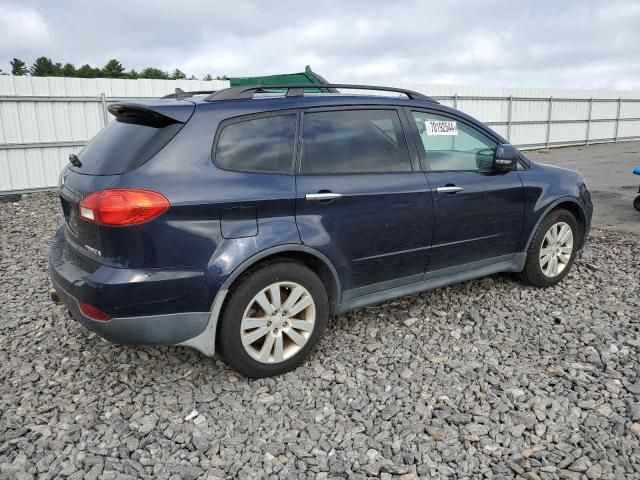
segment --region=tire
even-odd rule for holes
[[[525,266],[521,274],[522,279],[535,287],[549,287],[557,284],[563,280],[570,271],[575,259],[579,242],[579,227],[576,219],[569,211],[561,209],[550,212],[537,229],[528,249]],[[548,235],[553,225],[556,233],[567,231],[562,229],[565,224],[571,231],[571,252],[567,252],[567,243],[561,244],[550,243]],[[552,253],[545,256],[546,262],[541,258],[542,248]],[[554,257],[558,269],[554,269],[553,259],[550,257]],[[558,238],[564,235],[558,234]]]
[[[640,195],[637,195],[634,200],[633,203],[634,208],[638,211],[640,211]]]
[[[231,292],[222,315],[218,340],[223,360],[237,372],[249,378],[262,378],[281,374],[290,371],[300,365],[313,348],[326,327],[330,310],[327,292],[322,282],[312,270],[297,262],[287,260],[266,263],[251,270],[240,278]],[[288,298],[292,304],[287,304]]]

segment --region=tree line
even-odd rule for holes
[[[77,67],[71,63],[56,63],[47,57],[38,57],[30,67],[21,59],[13,58],[11,62],[11,74],[19,76],[30,75],[35,77],[48,76],[87,78],[112,78],[135,79],[155,79],[172,80],[185,79],[198,80],[194,75],[189,76],[177,68],[172,73],[153,67],[148,67],[140,71],[132,70],[127,71],[120,61],[116,59],[111,59],[101,68],[87,64]],[[208,74],[202,80],[213,80],[212,75]],[[227,79],[224,76],[215,79]]]

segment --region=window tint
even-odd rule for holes
[[[395,110],[351,110],[349,111],[338,111],[305,113],[303,131],[303,148],[301,164],[301,173],[317,174],[322,173],[367,173],[412,171],[411,164],[399,118]]]
[[[287,114],[254,119],[230,124],[223,127],[216,146],[215,155],[215,163],[222,168],[230,170],[273,173],[288,173],[292,172],[293,157],[296,125],[296,114]]]
[[[416,123],[431,171],[452,170],[488,170],[492,169],[494,151],[497,143],[482,133],[466,124],[444,116],[421,112],[413,112],[413,117]]]
[[[110,175],[126,173],[140,166],[161,150],[177,133],[182,127],[183,123],[174,123],[160,127],[151,126],[135,123],[130,123],[131,119],[123,118],[111,122],[92,139],[81,151],[78,156],[83,165],[79,168],[73,166],[69,167],[84,174],[103,175]]]

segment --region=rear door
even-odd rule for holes
[[[376,107],[362,108],[309,109],[303,112],[301,132],[301,152],[296,180],[296,220],[303,243],[320,251],[332,260],[339,272],[344,293],[343,300],[420,280],[428,260],[433,226],[433,210],[431,192],[423,173],[419,171],[415,147],[412,155],[404,133],[402,116],[396,108]]]
[[[420,153],[428,168],[426,175],[434,190],[435,223],[432,253],[428,270],[431,277],[511,258],[516,251],[522,235],[524,212],[524,190],[517,171],[499,172],[493,170],[492,163],[497,140],[465,120],[457,117],[423,110],[407,111],[413,121],[414,132],[419,138]]]

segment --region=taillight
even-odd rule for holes
[[[92,319],[102,321],[106,321],[111,320],[112,317],[107,313],[97,308],[82,302],[79,302],[79,306],[82,313],[88,317]]]
[[[153,191],[133,189],[107,189],[90,194],[79,203],[79,216],[86,220],[100,225],[113,226],[127,226],[136,225],[150,221],[165,212],[170,206],[169,201],[161,194]]]

